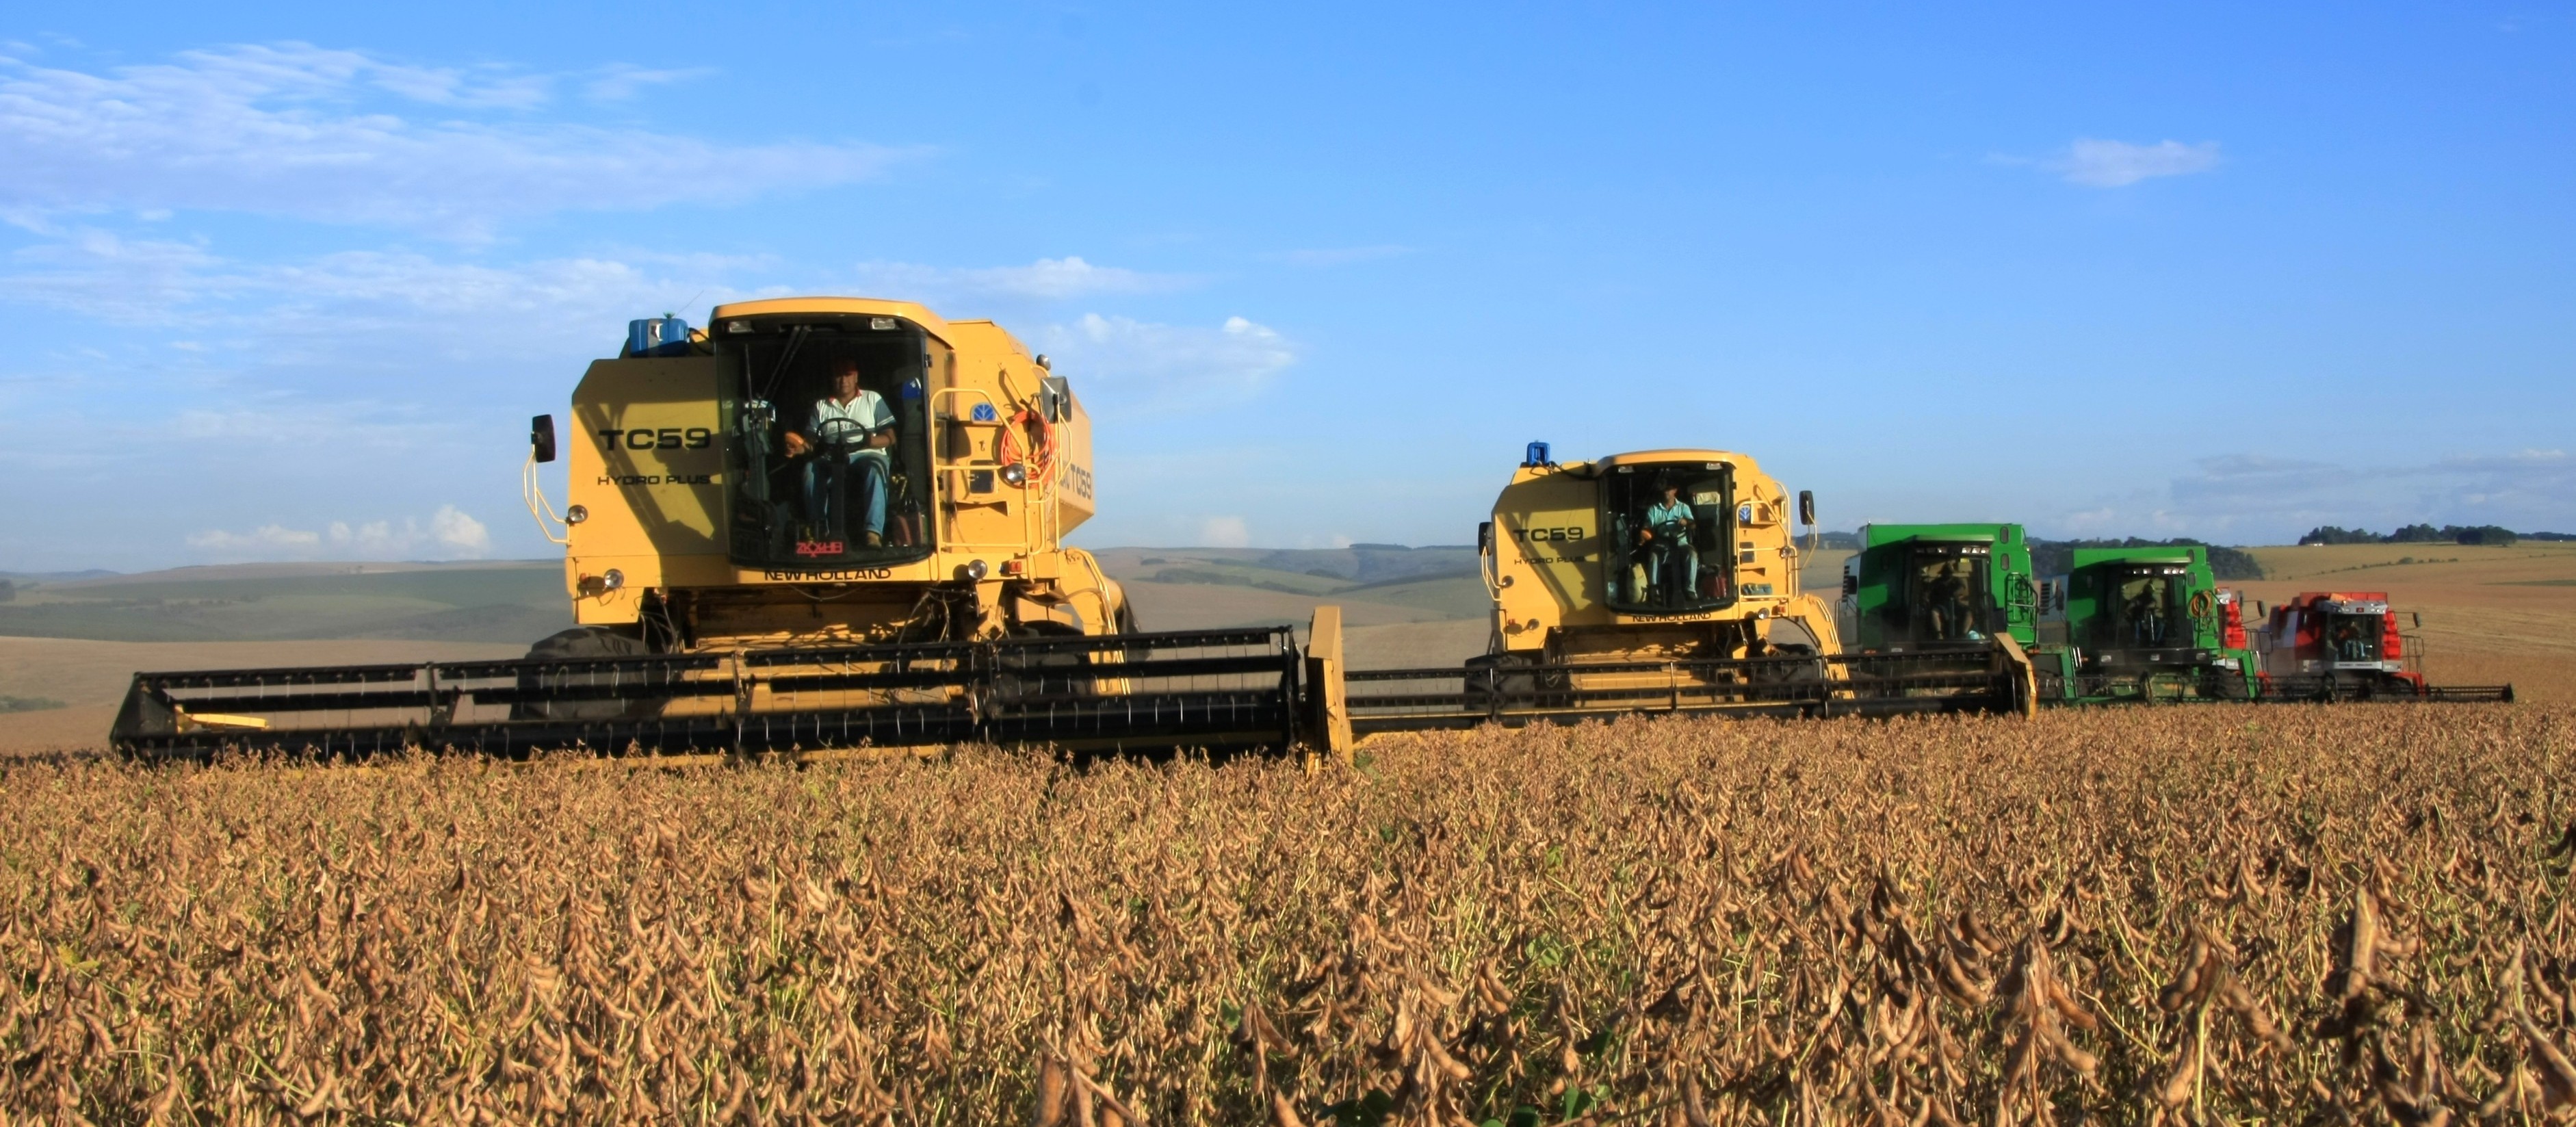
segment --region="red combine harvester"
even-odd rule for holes
[[[2267,626],[2251,637],[2261,661],[2262,695],[2268,699],[2386,699],[2458,701],[2513,701],[2513,686],[2429,686],[2421,670],[2421,639],[2402,634],[2385,592],[2303,592],[2288,602],[2272,608]]]

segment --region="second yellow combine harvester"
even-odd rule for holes
[[[1302,653],[1289,627],[1141,633],[1118,583],[1063,537],[1095,513],[1089,418],[1066,380],[990,321],[946,321],[914,303],[806,297],[717,306],[702,333],[670,317],[636,322],[620,357],[593,363],[574,393],[568,435],[542,415],[531,430],[529,505],[560,543],[577,625],[515,660],[137,674],[110,740],[139,757],[203,757],[233,746],[369,756],[414,747],[512,755],[571,746],[620,753],[845,754],[848,750],[994,741],[1104,751],[1186,747],[1345,750],[1368,733],[1641,711],[1827,714],[2028,708],[2029,665],[2005,638],[1988,651],[1922,657],[1844,654],[1826,603],[1800,591],[1789,499],[1746,455],[1675,449],[1556,465],[1537,444],[1498,501],[1482,549],[1494,610],[1492,652],[1463,669],[1345,671],[1337,611],[1321,609]],[[570,497],[558,516],[535,484],[560,447],[569,448]]]
[[[1790,496],[1747,455],[1719,450],[1666,448],[1559,465],[1540,442],[1532,445],[1479,534],[1480,560],[1493,605],[1490,652],[1461,675],[1454,668],[1349,671],[1339,706],[1353,733],[1570,719],[1610,712],[1670,712],[1739,715],[1885,715],[1910,712],[2030,710],[2031,664],[2009,637],[1967,650],[1929,655],[1844,653],[1829,603],[1800,589],[1803,552],[1790,532],[1792,516],[1813,528],[1813,495]]]

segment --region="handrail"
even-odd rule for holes
[[[543,492],[535,453],[533,448],[523,464],[522,479],[523,502],[536,522],[541,534],[552,543],[568,546],[569,523],[554,508]],[[565,534],[558,536],[548,522],[564,525]]]
[[[972,394],[994,409],[996,417],[989,421],[963,417],[953,414],[946,416],[945,421],[969,425],[983,425],[998,426],[1005,425],[1002,407],[984,389],[971,387],[949,387],[934,390],[931,395],[931,404],[934,421],[939,421],[938,409],[940,397],[949,395]]]

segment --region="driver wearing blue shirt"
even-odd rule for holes
[[[876,547],[882,544],[890,460],[886,450],[895,443],[894,414],[879,394],[860,387],[857,361],[843,358],[833,366],[831,394],[813,404],[807,433],[790,431],[785,438],[790,456],[815,452],[804,468],[805,508],[819,538],[838,541],[847,535],[848,507],[855,505],[864,520],[859,546]]]
[[[1651,580],[1660,587],[1661,601],[1667,605],[1682,605],[1695,595],[1696,555],[1691,548],[1691,534],[1695,521],[1691,505],[1679,497],[1679,485],[1668,483],[1662,487],[1662,499],[1647,508],[1645,526],[1639,532],[1639,539],[1649,555]]]

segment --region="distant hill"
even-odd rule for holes
[[[143,642],[309,639],[390,639],[525,643],[573,625],[559,563],[514,561],[459,564],[261,564],[177,569],[141,574],[83,573],[36,580],[32,585],[13,579],[0,609],[0,635]]]
[[[48,583],[65,582],[115,577],[120,574],[103,568],[69,572],[18,572],[0,571],[0,581],[7,581],[21,587]]]
[[[1147,630],[1282,623],[1303,624],[1315,606],[1328,603],[1343,607],[1345,621],[1354,625],[1482,620],[1488,611],[1487,593],[1477,572],[1478,558],[1472,545],[1409,546],[1390,544],[1361,544],[1331,549],[1117,548],[1096,551],[1106,570],[1125,585]]]

